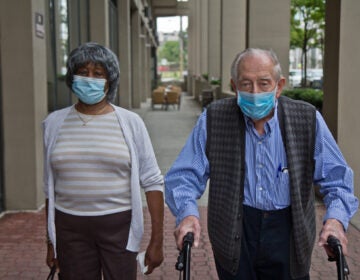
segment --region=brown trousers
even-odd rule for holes
[[[57,241],[57,253],[60,269],[61,280],[101,280],[103,276],[103,280],[135,280],[137,272],[136,253],[126,250],[131,220],[131,210],[118,213],[101,216],[77,216],[66,214],[57,210],[56,209],[55,218]]]

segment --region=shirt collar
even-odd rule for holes
[[[274,114],[272,118],[266,122],[264,127],[265,131],[265,135],[269,134],[270,133],[275,130],[275,126],[278,125],[278,117],[277,113],[278,109],[278,99],[276,99],[275,102],[274,110]],[[249,117],[244,114],[243,114],[244,116],[247,130],[254,127],[253,121]]]

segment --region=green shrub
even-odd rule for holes
[[[212,85],[221,85],[221,79],[217,78],[211,78],[210,83]]]
[[[287,89],[282,92],[282,96],[283,95],[296,100],[302,100],[314,105],[321,113],[323,101],[323,91],[321,90],[309,88],[295,88],[293,89]]]
[[[209,74],[208,73],[204,73],[201,75],[204,80],[208,81],[209,79]]]

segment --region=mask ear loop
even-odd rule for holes
[[[109,82],[106,78],[106,82],[104,86],[104,91],[106,97],[108,93],[110,88]]]

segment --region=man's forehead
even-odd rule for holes
[[[250,73],[242,72],[244,73],[240,73],[239,78],[241,80],[272,80],[273,78],[273,77],[270,72],[266,73],[259,73],[253,72],[255,73]]]

